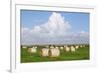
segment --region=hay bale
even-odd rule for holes
[[[77,45],[74,47],[77,49],[80,47]]]
[[[71,48],[71,52],[75,52],[75,49],[72,45]]]
[[[55,48],[53,47],[55,46],[50,46],[51,49]]]
[[[45,48],[41,49],[41,55],[45,57],[48,56],[49,56],[49,49],[48,48]]]
[[[83,47],[81,44],[80,47]]]
[[[37,46],[33,47],[37,49]]]
[[[50,53],[50,57],[59,57],[60,55],[60,51],[58,47],[54,48],[51,48],[50,51],[49,55]]]
[[[85,47],[85,45],[82,46]]]
[[[49,45],[46,45],[48,46],[46,46],[44,47],[49,48]]]
[[[60,48],[56,46],[55,48]]]
[[[33,48],[29,48],[28,51],[30,53],[36,53],[37,51],[37,47],[31,47]]]
[[[61,46],[60,49],[63,50],[65,48]]]
[[[22,48],[26,49],[28,47],[24,46]]]
[[[68,52],[70,51],[70,47],[66,46],[63,47],[65,47],[65,51]]]

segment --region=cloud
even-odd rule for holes
[[[79,43],[80,40],[88,40],[88,33],[84,31],[83,31],[76,33],[69,33],[69,30],[72,28],[70,23],[67,21],[66,22],[64,18],[60,13],[54,12],[53,12],[49,18],[48,21],[43,24],[37,25],[32,27],[34,28],[31,29],[26,27],[22,27],[21,34],[22,34],[21,39],[21,43],[24,44],[30,44],[37,43],[35,44],[40,43],[72,43],[74,42]]]
[[[33,33],[43,35],[41,34],[45,35],[44,34],[51,36],[59,35],[63,35],[66,34],[66,31],[71,28],[71,27],[68,21],[65,21],[63,15],[62,17],[60,13],[53,12],[51,16],[50,16],[48,21],[45,23],[40,25],[34,26],[32,30],[31,29],[31,33]]]

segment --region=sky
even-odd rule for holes
[[[60,12],[52,11],[43,11],[27,10],[21,10],[20,13],[21,17],[20,15],[21,25],[21,44],[26,44],[24,45],[29,44],[29,45],[32,44],[70,44],[85,43],[89,43],[89,13],[75,12],[62,12],[58,11]]]

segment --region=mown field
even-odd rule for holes
[[[58,57],[51,57],[47,56],[49,57],[44,57],[40,55],[40,49],[44,47],[42,46],[37,46],[37,53],[30,53],[27,51],[29,47],[25,48],[22,48],[21,46],[21,63],[25,63],[38,62],[42,62],[55,61],[67,61],[80,60],[89,60],[89,54],[90,56],[89,51],[89,45],[84,46],[86,47],[79,47],[79,49],[78,49],[74,52],[67,52],[64,50],[60,50],[60,56]]]

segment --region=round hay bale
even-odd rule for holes
[[[49,45],[47,45],[46,48],[49,48]]]
[[[85,45],[82,46],[85,47]]]
[[[74,47],[77,49],[80,47],[77,45]]]
[[[48,48],[45,48],[41,49],[41,56],[45,56],[43,57],[49,56],[49,49]]]
[[[24,46],[22,48],[26,49],[28,47]]]
[[[51,49],[55,48],[53,47],[55,46],[50,46]]]
[[[81,44],[80,47],[83,47]]]
[[[37,49],[37,46],[33,47]]]
[[[75,49],[72,45],[71,48],[71,52],[75,52]]]
[[[60,55],[60,51],[57,47],[55,48],[50,49],[50,53],[49,51],[50,57],[59,57]]]
[[[61,46],[60,49],[63,50],[65,48]]]
[[[36,47],[31,47],[33,48],[29,48],[28,51],[30,53],[36,53],[37,51]]]
[[[70,47],[66,46],[65,47],[65,51],[68,52],[70,51]]]
[[[60,48],[56,46],[55,48],[58,49]]]

